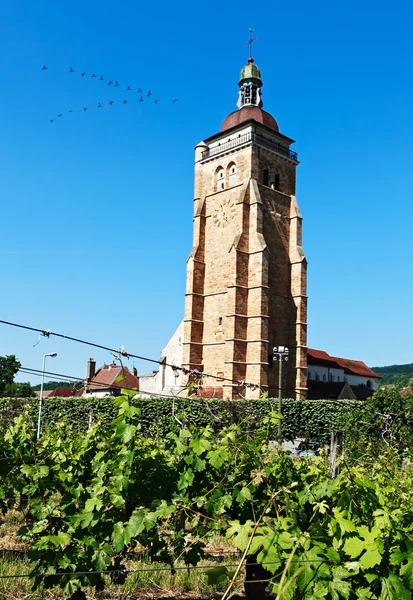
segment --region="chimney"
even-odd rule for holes
[[[93,359],[95,358],[90,358],[88,362],[87,369],[87,380],[90,381],[92,380],[95,375],[96,371],[96,361]]]

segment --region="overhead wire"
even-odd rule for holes
[[[96,571],[81,571],[50,573],[32,573],[8,575],[0,575],[0,579],[36,578],[56,577],[75,576],[84,576],[110,574],[115,575],[124,575],[143,572],[156,572],[167,571],[190,570],[194,570],[198,569],[203,570],[216,569],[217,565],[189,565],[187,566],[175,566],[135,569],[119,569]],[[291,561],[287,564],[302,563],[312,563],[316,564],[323,563],[336,563],[330,559],[296,559]],[[263,566],[273,564],[286,564],[288,559],[284,560],[270,561],[260,562],[246,563],[249,567],[254,566]],[[223,564],[221,562],[220,567],[231,568],[239,566],[239,563]]]
[[[59,333],[53,332],[48,329],[42,329],[16,323],[3,320],[0,320],[0,323],[19,328],[36,332],[48,338],[52,336],[83,344],[110,352],[118,354],[126,358],[134,358],[156,364],[170,367],[174,370],[178,370],[187,375],[199,378],[205,377],[229,382],[237,387],[248,387],[260,389],[259,385],[255,383],[251,383],[243,380],[237,380],[210,374],[193,369],[189,369],[166,362],[162,360],[158,360],[127,352],[121,345],[121,349],[116,349],[89,341]]]

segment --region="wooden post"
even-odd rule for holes
[[[330,477],[333,478],[337,477],[341,470],[341,465],[337,465],[337,460],[341,457],[343,448],[342,441],[343,443],[343,432],[340,430],[333,430],[331,435],[330,456]]]

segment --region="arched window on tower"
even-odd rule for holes
[[[270,176],[269,168],[266,166],[263,170],[263,185],[268,186],[269,186],[269,182]]]
[[[225,173],[223,167],[220,166],[216,168],[215,175],[215,180],[216,178],[215,185],[216,191],[224,190],[225,186]]]
[[[236,182],[236,165],[234,162],[230,162],[227,168],[229,185],[230,187],[234,185]]]
[[[271,188],[273,189],[278,190],[282,189],[280,187],[280,176],[278,172],[276,172],[272,175]]]

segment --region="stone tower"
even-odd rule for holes
[[[289,346],[290,360],[284,365],[282,388],[284,397],[306,397],[307,341],[306,261],[302,248],[302,221],[295,195],[297,153],[290,148],[293,140],[280,133],[277,123],[269,113],[263,110],[261,73],[251,57],[242,71],[239,82],[238,109],[227,116],[220,131],[195,146],[194,240],[193,248],[187,262],[187,281],[183,343],[183,367],[215,376],[202,378],[202,386],[213,389],[216,397],[233,398],[253,398],[268,390],[270,397],[278,394],[278,367],[272,364],[272,350],[275,345]],[[238,381],[256,383],[260,389],[238,385]]]

